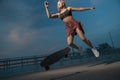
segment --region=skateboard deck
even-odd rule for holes
[[[50,67],[48,67],[61,59],[61,58],[66,57],[67,57],[68,53],[69,53],[70,49],[71,48],[67,47],[63,49],[52,54],[48,56],[44,59],[41,61],[40,65],[46,69],[47,70],[49,70]]]

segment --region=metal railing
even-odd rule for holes
[[[24,57],[12,58],[0,59],[0,77],[3,76],[5,76],[13,74],[21,73],[35,71],[41,71],[45,69],[41,67],[40,64],[43,59],[47,57],[48,56],[41,56],[43,57],[39,56],[30,56],[28,57]],[[76,55],[71,54],[67,56],[69,57],[67,58],[63,58],[59,61],[52,65],[52,67],[53,65],[55,69],[57,65],[57,68],[59,65],[59,67],[63,65],[64,65],[64,61],[71,62],[71,63],[68,64],[72,64],[72,61],[72,60],[75,59],[74,57],[79,55],[74,54]]]
[[[37,71],[41,71],[46,70],[40,66],[41,61],[46,57],[48,56],[41,56],[43,57],[39,56],[29,56],[31,57],[26,57],[12,58],[0,59],[0,77],[2,77],[12,75],[21,73],[22,75],[22,73]],[[88,56],[87,58],[87,55],[83,56],[80,56],[78,52],[78,54],[76,53],[74,54],[70,54],[69,53],[68,58],[63,58],[59,61],[52,65],[52,67],[56,68],[59,67],[67,65],[71,65],[83,63],[87,63],[92,62],[101,61],[109,59],[114,60],[116,59],[118,61],[120,60],[120,56],[119,52],[118,54],[105,55],[101,56],[100,57],[96,59],[93,55],[93,57]],[[77,62],[78,60],[78,63]]]
[[[0,62],[0,70],[5,70],[9,68],[22,67],[26,66],[27,65],[34,65],[35,63],[35,65],[40,63],[43,58],[45,58],[45,56],[42,57],[38,56],[32,56],[30,57],[23,57],[15,58],[11,58],[1,59]]]

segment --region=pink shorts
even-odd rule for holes
[[[70,20],[69,22],[65,22],[66,29],[66,33],[67,37],[71,35],[76,35],[77,34],[76,31],[77,26],[83,33],[84,34],[85,33],[82,27],[82,26],[81,22],[79,22],[75,20]]]

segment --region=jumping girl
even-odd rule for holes
[[[48,7],[49,6],[48,2],[45,1],[44,4],[46,11],[46,15],[47,13],[48,18],[60,18],[64,23],[66,27],[67,42],[69,46],[71,46],[73,48],[77,49],[80,53],[81,54],[82,54],[82,50],[75,44],[73,42],[74,37],[77,33],[78,35],[84,43],[85,43],[89,46],[96,57],[99,57],[99,52],[95,49],[90,41],[86,38],[84,34],[84,30],[83,30],[81,22],[76,21],[72,16],[72,11],[83,11],[88,10],[92,10],[96,9],[92,7],[88,8],[80,8],[66,7],[65,1],[63,0],[58,0],[57,5],[58,13],[54,14],[50,14]]]

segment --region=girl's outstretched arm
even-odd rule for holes
[[[74,11],[81,11],[90,10],[94,10],[95,8],[94,7],[84,8],[78,8],[68,7],[69,10]]]
[[[48,7],[49,6],[48,2],[45,1],[44,4],[46,11],[46,15],[47,13],[48,18],[58,18],[59,14],[59,13],[54,14],[50,14]]]

